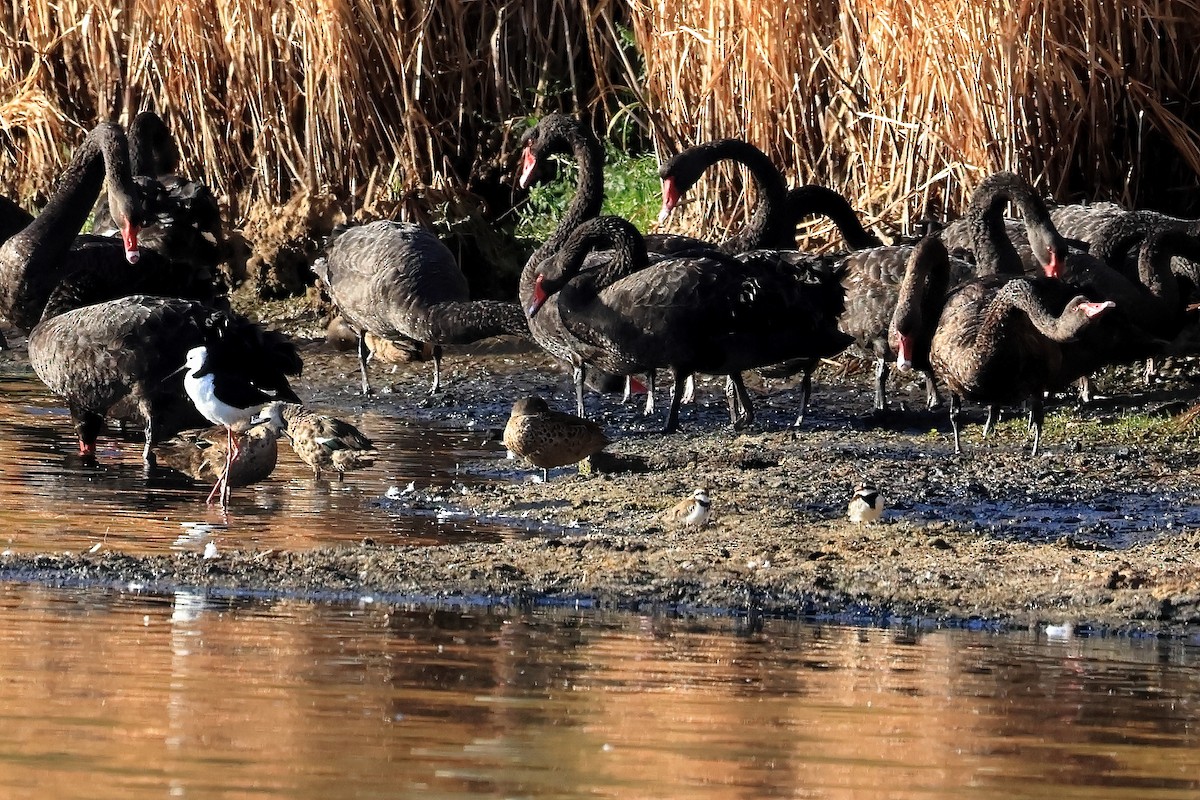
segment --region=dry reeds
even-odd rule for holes
[[[162,113],[180,141],[186,171],[211,183],[237,222],[278,222],[278,209],[330,205],[374,215],[417,216],[482,184],[495,186],[513,143],[509,122],[553,108],[598,109],[603,119],[632,114],[647,124],[661,153],[722,136],[747,137],[783,165],[793,182],[818,182],[841,190],[873,220],[901,230],[922,215],[960,208],[982,174],[1013,169],[1060,198],[1103,197],[1200,214],[1200,199],[1188,201],[1200,175],[1200,87],[1200,8],[1197,0],[1078,0],[963,2],[959,0],[590,0],[581,4],[564,0],[207,0],[174,4],[137,0],[30,0],[0,8],[0,190],[36,206],[86,127],[149,107]],[[704,217],[730,205],[711,181]],[[642,60],[624,46],[626,23]]]
[[[85,129],[102,119],[128,119],[143,107],[159,111],[178,138],[186,172],[205,179],[226,200],[234,220],[246,221],[258,206],[266,219],[297,193],[328,196],[351,205],[387,206],[387,213],[421,214],[424,204],[410,201],[427,188],[464,190],[505,151],[506,125],[547,105],[580,111],[593,102],[594,71],[616,61],[596,32],[610,1],[524,0],[520,2],[417,2],[413,0],[205,0],[165,4],[148,0],[31,0],[0,9],[0,99],[0,145],[4,152],[0,189],[36,205]]]
[[[786,165],[794,181],[824,183],[842,191],[871,216],[904,228],[921,215],[960,208],[981,176],[1002,169],[1018,171],[1058,198],[1100,197],[1200,213],[1200,196],[1187,208],[1169,193],[1196,189],[1200,172],[1200,86],[1200,10],[1192,0],[1152,0],[1112,3],[1102,0],[998,0],[973,4],[954,0],[818,0],[806,3],[753,3],[742,0],[651,0],[634,3],[633,23],[647,61],[646,94],[655,98],[653,124],[668,150],[723,136],[745,136]]]

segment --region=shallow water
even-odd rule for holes
[[[424,491],[451,495],[476,481],[457,466],[464,459],[503,459],[504,449],[481,429],[447,427],[390,416],[380,411],[334,412],[369,432],[383,456],[374,466],[347,474],[346,481],[314,477],[281,440],[278,466],[268,481],[234,489],[228,512],[204,503],[209,490],[181,476],[145,478],[142,471],[140,431],[101,437],[96,466],[85,466],[78,457],[70,420],[60,401],[46,391],[21,358],[0,363],[0,490],[5,498],[0,507],[0,548],[19,552],[78,551],[100,546],[136,554],[202,549],[210,540],[220,547],[300,549],[372,538],[379,544],[428,544],[470,537],[487,541],[522,533],[519,529],[454,516],[410,512],[403,504],[380,502],[389,490],[402,492],[411,484]]]
[[[566,609],[432,608],[365,601],[347,605],[292,599],[267,603],[182,593],[166,597],[0,583],[0,796],[13,798],[272,797],[555,797],[759,798],[763,797],[1148,798],[1189,797],[1200,791],[1200,649],[1180,641],[1048,637],[1043,633],[854,628],[785,622],[651,617]]]

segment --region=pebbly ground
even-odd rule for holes
[[[365,595],[540,602],[587,602],[611,607],[685,609],[704,612],[940,621],[1020,626],[1065,623],[1108,630],[1181,632],[1200,624],[1200,491],[1196,487],[1200,445],[1184,411],[1198,394],[1186,369],[1171,371],[1148,388],[1128,369],[1101,377],[1101,399],[1086,406],[1064,399],[1052,410],[1042,453],[1032,458],[1023,422],[1015,411],[992,438],[980,439],[981,409],[972,409],[962,455],[953,455],[945,411],[916,410],[924,395],[917,383],[892,381],[892,410],[882,416],[871,413],[870,364],[847,355],[820,370],[812,408],[802,427],[792,428],[798,393],[792,381],[747,380],[759,398],[758,421],[744,433],[729,429],[720,382],[702,381],[697,406],[684,408],[680,434],[658,434],[662,413],[649,420],[614,396],[589,395],[589,409],[615,440],[589,476],[570,468],[554,470],[545,484],[515,462],[482,461],[465,464],[476,480],[444,496],[416,490],[376,502],[418,514],[436,510],[510,525],[522,533],[502,542],[390,548],[372,542],[300,552],[225,551],[215,560],[192,555],[137,557],[114,552],[0,557],[0,578],[67,584],[133,585],[166,590],[187,586],[221,592],[348,597]],[[536,391],[564,410],[572,406],[567,378],[555,365],[517,340],[499,340],[448,356],[446,391],[428,395],[429,365],[417,363],[374,373],[383,391],[365,403],[436,424],[474,424],[496,436],[514,399]],[[307,373],[301,391],[326,410],[358,408],[355,357],[315,339],[304,346]],[[664,525],[661,512],[703,485],[713,496],[714,520],[701,530]],[[852,524],[844,516],[852,488],[860,479],[874,482],[886,497],[887,510],[878,524]],[[278,311],[276,321],[303,336],[319,336],[316,318],[299,306]]]

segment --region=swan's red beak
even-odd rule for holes
[[[678,204],[681,198],[681,194],[676,187],[674,178],[669,176],[662,179],[662,190],[663,202],[658,219],[659,224],[663,223]]]
[[[81,457],[88,458],[95,456],[95,448],[94,444],[85,442],[81,439],[79,442],[79,454]]]
[[[907,372],[912,368],[913,362],[913,344],[912,337],[908,335],[900,335],[898,340],[896,366],[901,372]]]
[[[532,144],[528,144],[524,149],[522,159],[522,168],[519,177],[519,186],[526,189],[532,181],[533,173],[537,165],[538,161],[532,150]]]
[[[120,230],[126,258],[130,264],[136,264],[140,258],[140,253],[138,243],[139,226],[135,225],[127,220],[120,224]]]
[[[1062,263],[1059,258],[1057,253],[1052,247],[1049,252],[1049,259],[1043,268],[1045,276],[1052,279],[1060,279]]]
[[[628,376],[629,390],[631,395],[634,394],[645,394],[649,391],[647,385],[635,376]]]
[[[1081,303],[1078,308],[1089,318],[1093,318],[1116,306],[1115,302],[1111,301],[1104,301],[1102,302],[1093,302]]]
[[[533,317],[548,299],[548,295],[544,289],[543,284],[544,276],[538,274],[534,286],[534,298],[528,310],[528,316]]]

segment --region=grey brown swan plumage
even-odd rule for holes
[[[535,315],[548,297],[556,296],[564,324],[576,338],[646,369],[668,368],[674,376],[674,391],[665,431],[676,430],[684,380],[693,373],[729,375],[743,407],[749,410],[751,402],[740,379],[741,371],[794,358],[831,356],[850,344],[850,338],[836,329],[836,320],[844,308],[839,273],[805,273],[776,258],[752,258],[742,261],[717,254],[666,259],[651,263],[612,258],[599,267],[582,270],[587,251],[603,245],[617,252],[636,252],[640,232],[620,217],[602,217],[581,225],[558,255],[540,265],[535,282]]]
[[[996,407],[1029,401],[1034,455],[1039,446],[1044,414],[1043,393],[1081,377],[1062,348],[1114,305],[1109,301],[1095,304],[1082,295],[1071,298],[1057,313],[1052,309],[1057,303],[1046,296],[1061,291],[1061,286],[1049,286],[1045,280],[1006,276],[994,276],[964,283],[948,295],[931,343],[930,362],[937,376],[951,392],[950,413],[956,453],[961,452],[959,435],[962,400],[980,402],[990,406],[986,434],[994,420]]]
[[[303,364],[288,337],[264,329],[241,316],[190,300],[136,295],[73,309],[41,321],[30,333],[27,350],[35,371],[50,390],[66,400],[83,457],[94,457],[96,440],[106,419],[131,422],[142,427],[146,443],[143,456],[147,469],[154,467],[153,445],[183,430],[207,424],[184,391],[180,368],[189,350],[203,345],[223,368],[283,399],[298,400],[287,379],[298,374]]]
[[[325,248],[325,254],[313,267],[346,321],[358,334],[363,393],[370,391],[367,369],[368,349],[363,337],[367,331],[387,340],[409,340],[433,344],[433,392],[440,390],[442,345],[468,343],[503,334],[528,335],[528,327],[521,309],[513,303],[487,300],[471,300],[467,280],[450,250],[431,232],[415,224],[383,220],[335,231]]]
[[[974,192],[959,230],[968,235],[974,263],[947,256],[948,278],[940,293],[977,275],[1021,275],[1024,269],[1021,258],[1010,237],[1003,211],[1010,200],[1022,210],[1024,228],[1029,232],[1022,237],[1034,242],[1039,261],[1055,272],[1067,254],[1067,246],[1050,222],[1047,210],[1025,181],[1011,173],[997,173],[981,182]],[[877,413],[886,409],[886,383],[896,352],[893,346],[891,326],[900,301],[900,289],[919,246],[927,255],[921,257],[938,260],[942,256],[931,244],[872,246],[850,253],[844,259],[846,299],[846,311],[840,324],[842,329],[854,337],[860,349],[875,357],[874,390],[874,408]],[[926,371],[927,402],[932,408],[939,400],[933,376]],[[935,235],[949,250],[944,231]],[[942,299],[927,295],[926,303],[939,303]],[[935,315],[928,324],[937,322]]]

